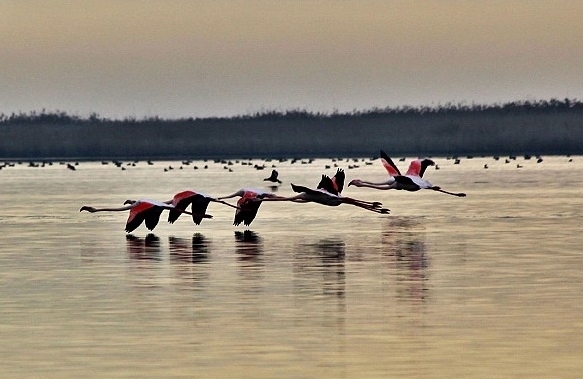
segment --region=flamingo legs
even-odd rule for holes
[[[455,193],[447,191],[444,190],[437,186],[433,186],[435,187],[430,187],[429,189],[446,194],[459,197],[466,197],[466,194],[464,193]]]
[[[343,203],[352,205],[374,212],[382,214],[387,214],[391,211],[386,208],[381,208],[382,203],[378,202],[369,202],[356,199],[347,197],[341,197]]]
[[[328,206],[337,206],[341,204],[350,204],[376,213],[387,214],[389,213],[389,209],[381,208],[381,202],[369,202],[347,197],[326,196],[322,198],[318,197],[312,197],[304,193],[301,193],[297,195],[289,197],[282,197],[258,199],[253,199],[253,201],[289,201],[301,203],[305,203],[312,202]]]

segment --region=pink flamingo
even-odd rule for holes
[[[365,187],[383,190],[395,189],[409,191],[417,191],[421,189],[427,189],[459,197],[465,197],[466,193],[454,193],[441,189],[441,187],[432,185],[430,182],[422,178],[427,167],[435,165],[433,161],[427,158],[417,159],[411,162],[406,174],[402,175],[397,167],[391,159],[385,152],[380,150],[381,162],[389,174],[389,179],[383,182],[376,183],[364,181],[359,179],[354,179],[347,186],[353,185],[357,187]]]
[[[100,212],[116,212],[129,210],[130,213],[126,223],[125,231],[128,233],[132,232],[144,222],[147,229],[152,230],[157,226],[161,213],[165,210],[173,210],[177,209],[173,205],[154,200],[144,199],[138,200],[126,200],[124,203],[124,207],[114,208],[97,208],[89,206],[81,206],[80,211],[86,211],[91,213]],[[202,218],[212,218],[212,216],[207,214],[195,215]],[[180,212],[189,214],[194,216],[194,214],[184,210],[180,210]]]
[[[255,202],[270,201],[289,201],[306,203],[312,202],[327,206],[338,206],[342,204],[349,204],[377,213],[388,214],[390,209],[381,208],[381,202],[369,202],[348,197],[342,196],[341,194],[344,184],[345,178],[345,174],[342,169],[338,169],[334,177],[330,178],[329,176],[323,175],[321,180],[316,189],[312,189],[307,187],[291,184],[292,190],[299,194],[291,197],[275,197],[260,199],[254,199]]]
[[[256,216],[258,212],[261,202],[252,200],[258,199],[277,198],[279,197],[275,194],[258,189],[252,188],[243,188],[238,191],[230,195],[216,198],[220,200],[239,196],[240,198],[237,202],[237,209],[235,213],[233,225],[237,226],[242,223],[246,226],[249,226]]]

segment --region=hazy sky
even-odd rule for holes
[[[114,118],[154,116],[169,117],[231,116],[269,110],[305,109],[310,111],[341,112],[399,105],[435,105],[449,102],[486,103],[557,98],[583,98],[583,1],[519,0],[482,1],[476,0],[263,0],[0,0],[0,113],[39,110],[61,110],[84,116],[92,112]]]

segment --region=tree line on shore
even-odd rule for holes
[[[105,118],[94,112],[85,117],[59,110],[51,111],[46,110],[14,113],[7,115],[0,112],[0,125],[62,124],[88,124],[111,123],[136,124],[169,123],[175,122],[180,123],[200,121],[221,121],[266,120],[323,119],[370,118],[384,117],[395,115],[405,116],[442,115],[459,115],[476,113],[485,114],[528,113],[532,112],[543,113],[548,113],[570,109],[583,110],[583,101],[576,99],[557,99],[553,98],[549,100],[540,100],[532,101],[528,100],[494,104],[480,104],[450,103],[434,106],[404,106],[380,108],[376,107],[366,110],[354,110],[350,112],[341,113],[336,111],[330,113],[322,112],[313,112],[303,109],[291,109],[283,111],[273,110],[262,111],[249,114],[224,117],[186,118],[161,118],[157,116],[144,117],[140,119],[135,117],[126,117],[122,119],[113,119]]]

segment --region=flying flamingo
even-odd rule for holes
[[[190,190],[186,190],[175,194],[172,200],[165,202],[167,204],[171,204],[175,208],[169,210],[168,219],[168,223],[174,223],[182,213],[186,210],[189,205],[191,205],[191,209],[193,222],[197,225],[199,225],[204,217],[208,206],[210,202],[217,202],[235,208],[237,207],[226,202],[212,197],[208,195]]]
[[[235,215],[233,225],[238,226],[242,221],[245,226],[249,226],[256,216],[261,203],[261,202],[252,200],[255,199],[278,198],[278,196],[272,193],[253,188],[243,188],[238,191],[230,195],[216,198],[220,200],[239,196],[240,198],[237,202],[238,209],[235,211]]]
[[[306,203],[312,202],[327,206],[338,206],[342,204],[349,204],[371,211],[378,213],[385,214],[389,214],[389,209],[381,208],[381,202],[369,202],[348,197],[342,196],[341,193],[344,185],[345,175],[343,169],[338,169],[334,177],[330,178],[329,176],[323,175],[321,180],[316,189],[312,189],[307,187],[291,184],[293,191],[299,194],[291,197],[275,197],[259,199],[254,199],[255,202],[270,201],[289,201]]]
[[[390,176],[388,180],[378,183],[369,182],[358,179],[352,180],[347,186],[353,185],[357,187],[365,187],[383,190],[393,189],[411,191],[417,191],[421,189],[428,189],[454,196],[465,197],[466,193],[454,193],[443,190],[438,186],[434,186],[428,181],[422,178],[427,167],[435,165],[433,161],[427,158],[417,159],[411,162],[406,174],[402,175],[397,167],[391,159],[385,152],[380,150],[381,162]]]
[[[130,213],[126,223],[125,231],[129,233],[133,231],[144,222],[146,227],[150,230],[154,229],[158,223],[161,214],[165,209],[173,210],[177,209],[173,205],[153,200],[142,199],[138,200],[126,200],[124,203],[125,207],[113,208],[96,208],[89,206],[82,206],[79,211],[87,211],[91,213],[108,211],[106,212],[113,212],[130,210]],[[212,218],[211,215],[204,214],[202,215],[196,215],[205,218]],[[196,216],[192,213],[181,209],[181,213],[185,213]]]

